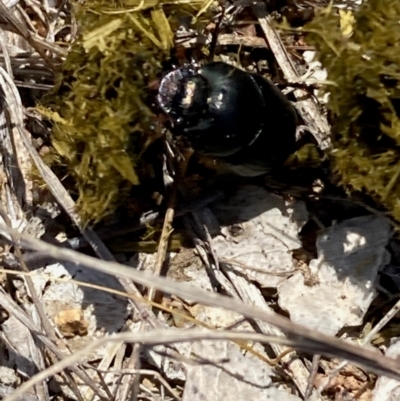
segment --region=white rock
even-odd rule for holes
[[[190,354],[211,362],[210,364],[204,363],[193,363],[187,364],[187,378],[182,401],[225,400],[273,400],[300,401],[299,397],[290,394],[285,390],[277,388],[270,377],[274,372],[271,367],[257,358],[243,355],[238,346],[229,342],[202,341],[193,343]]]
[[[225,227],[221,230],[222,234],[213,238],[212,246],[220,261],[227,263],[235,267],[242,266],[240,270],[249,279],[256,282],[265,287],[275,287],[285,279],[285,274],[287,275],[295,269],[291,251],[303,247],[298,234],[309,217],[304,203],[296,201],[290,202],[257,186],[246,186],[228,200],[212,207],[221,225]],[[233,222],[235,226],[230,226]]]
[[[302,273],[297,273],[281,284],[278,289],[280,306],[289,312],[292,321],[328,334],[334,335],[345,326],[352,326],[361,324],[365,314],[376,294],[375,289],[375,283],[379,269],[389,262],[390,256],[385,248],[390,237],[391,229],[388,221],[376,216],[364,216],[345,221],[330,228],[320,235],[317,241],[318,259],[311,261],[309,267],[315,283],[307,286]]]
[[[400,399],[400,382],[383,376],[380,376],[377,380],[373,394],[372,401],[379,401],[383,400],[388,401],[396,401]],[[385,355],[394,358],[398,358],[400,354],[400,338],[393,338],[390,346],[387,350]]]

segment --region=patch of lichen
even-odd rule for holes
[[[69,188],[76,195],[78,211],[84,223],[93,223],[112,213],[126,198],[132,186],[139,184],[141,178],[137,166],[143,152],[160,134],[155,118],[147,102],[149,84],[160,76],[163,61],[169,57],[173,42],[173,32],[177,29],[179,18],[196,14],[202,3],[193,1],[188,5],[180,5],[178,1],[171,5],[155,0],[131,1],[91,0],[76,3],[74,9],[77,25],[80,31],[79,38],[72,46],[62,69],[62,75],[55,89],[43,102],[42,112],[53,120],[52,142],[54,150],[47,159],[54,168],[66,175]]]
[[[330,93],[329,108],[332,119],[332,162],[335,175],[339,182],[351,191],[360,191],[367,194],[389,210],[395,219],[400,221],[400,54],[400,3],[389,0],[376,0],[365,2],[354,14],[352,33],[347,24],[341,23],[346,15],[341,13],[342,21],[333,9],[323,10],[305,29],[309,32],[308,39],[317,47],[317,56],[327,70],[329,81],[333,81],[335,85],[327,89]],[[347,25],[346,30],[342,28]]]

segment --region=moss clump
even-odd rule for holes
[[[148,145],[161,134],[155,118],[146,101],[149,84],[161,76],[162,62],[168,58],[173,44],[173,33],[183,15],[191,18],[202,5],[197,1],[180,7],[179,1],[172,5],[167,5],[162,1],[143,0],[134,6],[132,1],[92,0],[76,4],[75,15],[80,32],[79,39],[73,44],[63,68],[62,75],[55,91],[43,102],[44,112],[54,120],[52,139],[54,150],[50,159],[52,165],[61,169],[69,178],[69,187],[76,195],[78,209],[83,221],[87,223],[96,222],[112,212],[125,198],[132,186],[139,184],[140,176],[137,164]]]
[[[349,29],[350,18],[343,22],[346,13],[341,13],[342,20],[330,9],[321,12],[312,23],[305,28],[309,32],[309,40],[316,45],[319,58],[328,72],[328,79],[334,82],[336,86],[329,87],[330,99],[328,106],[332,116],[332,156],[334,171],[341,184],[353,191],[363,191],[389,210],[396,219],[400,221],[400,54],[400,3],[389,0],[366,1],[354,14],[353,30]]]

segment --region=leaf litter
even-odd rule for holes
[[[375,298],[379,297],[376,286],[379,272],[389,263],[390,255],[386,247],[393,233],[389,221],[378,214],[341,219],[315,231],[317,257],[301,260],[296,257],[305,249],[301,231],[315,216],[309,214],[307,201],[275,194],[257,185],[244,187],[230,198],[213,204],[196,218],[208,229],[196,239],[197,247],[183,248],[177,253],[169,252],[168,277],[176,282],[187,281],[209,292],[218,291],[260,307],[267,313],[287,314],[292,322],[333,336],[338,335],[350,341],[357,341],[359,333],[350,330],[362,324]],[[112,276],[85,269],[78,264],[57,262],[28,273],[13,274],[8,284],[2,281],[1,304],[7,313],[1,326],[5,340],[1,350],[1,360],[5,361],[0,381],[1,394],[10,395],[37,372],[63,359],[60,355],[52,359],[37,344],[35,331],[47,337],[44,348],[54,351],[59,346],[58,339],[68,346],[68,353],[79,351],[97,339],[121,331],[141,332],[161,328],[167,332],[177,327],[182,330],[199,326],[204,328],[205,338],[210,330],[223,329],[248,333],[260,332],[283,337],[285,332],[256,319],[243,318],[242,314],[165,294],[140,309],[126,299],[126,295],[139,294]],[[272,399],[298,400],[307,398],[315,400],[335,399],[340,390],[322,393],[315,388],[309,393],[310,356],[304,356],[285,346],[264,346],[256,342],[229,342],[200,340],[166,345],[127,348],[125,344],[108,344],[79,359],[72,376],[67,370],[25,394],[25,399],[46,400],[48,392],[59,395],[59,399],[104,398],[104,394],[116,394],[116,399],[127,399],[121,396],[134,387],[139,399],[240,399],[260,397]],[[1,207],[7,211],[13,228],[29,227],[30,233],[39,238],[55,228],[47,223],[41,224],[33,218],[29,220],[19,201],[23,193],[11,184],[14,173],[7,172]],[[4,140],[17,139],[16,159],[26,184],[26,199],[42,198],[43,194],[28,174],[30,160],[16,129],[5,125],[1,132]],[[29,53],[31,70],[21,70],[18,58],[29,49],[17,49],[13,46],[10,53],[13,68],[28,81],[41,74],[40,86],[48,84],[49,68],[36,54]],[[377,379],[372,399],[397,399],[397,382],[382,376]],[[155,263],[153,255],[140,254],[138,259],[130,259],[130,255],[114,255],[133,268],[151,271]],[[351,399],[361,399],[350,382],[341,385],[340,394],[350,393]],[[328,366],[324,359],[319,366],[319,376],[328,377],[335,365]],[[388,349],[382,345],[381,350],[391,357],[397,356],[396,339]],[[60,49],[54,44],[54,65],[59,61]],[[351,12],[342,13],[342,21],[351,21]],[[316,128],[324,126],[324,116],[320,113]],[[121,385],[121,376],[136,380],[136,387],[128,380]],[[11,251],[4,246],[4,255],[12,259]],[[42,43],[35,37],[31,45],[39,47]],[[43,329],[47,319],[54,331]],[[10,10],[17,2],[6,2],[5,7]],[[10,168],[10,160],[3,159],[5,168]],[[108,291],[101,291],[92,284],[106,287]],[[28,284],[31,279],[37,300]],[[7,100],[13,99],[12,93],[5,93]],[[260,24],[269,22],[258,15]],[[49,7],[57,8],[59,4],[53,1]],[[18,112],[27,112],[17,103]],[[299,270],[305,263],[307,274]],[[37,13],[29,14],[39,19],[40,9]],[[280,63],[285,54],[276,56]],[[10,284],[15,292],[6,291]],[[352,378],[359,379],[352,370]],[[92,287],[83,286],[79,280]],[[5,52],[1,54],[5,64]]]

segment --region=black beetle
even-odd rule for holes
[[[158,93],[158,101],[162,110],[170,117],[173,135],[181,135],[187,138],[194,150],[202,154],[219,158],[226,162],[232,171],[242,176],[254,176],[261,175],[282,164],[295,149],[297,120],[295,111],[290,102],[273,83],[258,75],[249,73],[222,62],[214,62],[205,65],[198,69],[188,66],[179,68],[169,73],[162,79]]]

